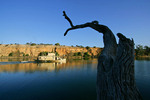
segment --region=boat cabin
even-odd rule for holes
[[[48,53],[48,55],[46,56],[38,56],[38,60],[55,60],[55,53]]]

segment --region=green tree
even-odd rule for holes
[[[8,56],[13,56],[13,52],[12,52],[8,54],[10,55]]]
[[[39,56],[47,56],[48,54],[48,52],[41,52],[40,51]]]
[[[9,53],[8,57],[9,56],[13,56],[17,57],[21,56],[25,56],[25,55],[22,51],[21,53],[18,49],[18,51]]]
[[[28,43],[27,41],[26,45],[30,45],[29,41]]]
[[[27,56],[29,56],[29,54],[24,55]]]
[[[25,53],[22,53],[23,56],[25,56]]]
[[[76,47],[81,47],[78,45],[76,45]]]
[[[54,44],[57,46],[60,46],[60,44],[58,43]]]
[[[148,56],[149,54],[150,56],[150,47],[146,46],[144,46],[144,54]]]
[[[80,45],[80,48],[84,48],[84,46]]]
[[[144,50],[142,45],[137,45],[136,47],[135,54],[136,52],[136,56],[143,56],[144,54]]]
[[[78,56],[82,56],[82,53],[80,52],[77,53]]]
[[[73,57],[74,56],[82,56],[81,52],[78,52],[74,53]]]
[[[86,46],[86,49],[89,50],[91,48],[88,46]]]
[[[37,44],[35,43],[31,43],[31,46],[35,46]]]
[[[77,52],[76,54],[75,52],[73,56],[78,56]]]
[[[54,53],[56,54],[54,55],[59,56],[59,53],[57,52]]]
[[[44,43],[40,43],[40,45],[44,45]]]
[[[83,56],[83,57],[88,58],[91,56],[87,53],[89,52],[85,52]]]

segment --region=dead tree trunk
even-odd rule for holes
[[[118,100],[141,100],[142,98],[137,88],[136,88],[134,72],[134,43],[133,39],[131,40],[127,38],[123,35],[120,33],[117,34],[117,35],[119,38],[119,43],[117,49],[116,57],[115,61],[113,65],[112,74],[112,78],[114,82],[115,92],[114,96],[115,95],[117,99]]]
[[[103,50],[100,56],[99,55],[97,70],[97,100],[140,100],[142,99],[140,94],[137,89],[135,84],[134,71],[134,41],[127,38],[120,33],[117,34],[119,38],[119,44],[117,45],[115,36],[114,35],[110,29],[107,26],[98,24],[98,21],[95,21],[79,25],[74,26],[72,23],[72,22],[65,12],[63,12],[66,19],[67,19],[71,26],[71,28],[67,29],[64,35],[66,35],[68,31],[80,28],[83,28],[90,27],[98,32],[103,34],[104,49]]]

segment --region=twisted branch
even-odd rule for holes
[[[68,32],[68,31],[81,28],[91,27],[93,29],[101,33],[105,33],[104,32],[109,30],[109,28],[107,26],[101,25],[98,24],[98,21],[94,21],[83,24],[78,25],[74,26],[70,18],[66,15],[65,11],[63,11],[63,16],[65,16],[65,19],[70,23],[71,27],[72,28],[68,28],[64,34],[65,37],[66,35]]]
[[[72,28],[74,26],[70,18],[66,15],[65,11],[63,11],[63,17],[64,15],[66,20],[67,19],[71,26]]]

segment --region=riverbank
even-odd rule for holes
[[[150,60],[150,56],[136,56],[135,59],[138,60]]]
[[[81,54],[87,52],[92,56],[97,56],[102,50],[102,48],[92,47],[78,47],[68,46],[64,46],[48,45],[20,45],[22,44],[14,45],[14,44],[12,45],[8,44],[10,45],[6,45],[2,44],[4,45],[0,45],[0,57],[7,56],[33,56],[31,57],[37,56],[42,52],[56,52],[60,55],[58,56],[72,56],[76,53],[80,52]]]
[[[143,55],[145,56],[137,56],[135,57],[146,58],[150,58],[150,56]]]

